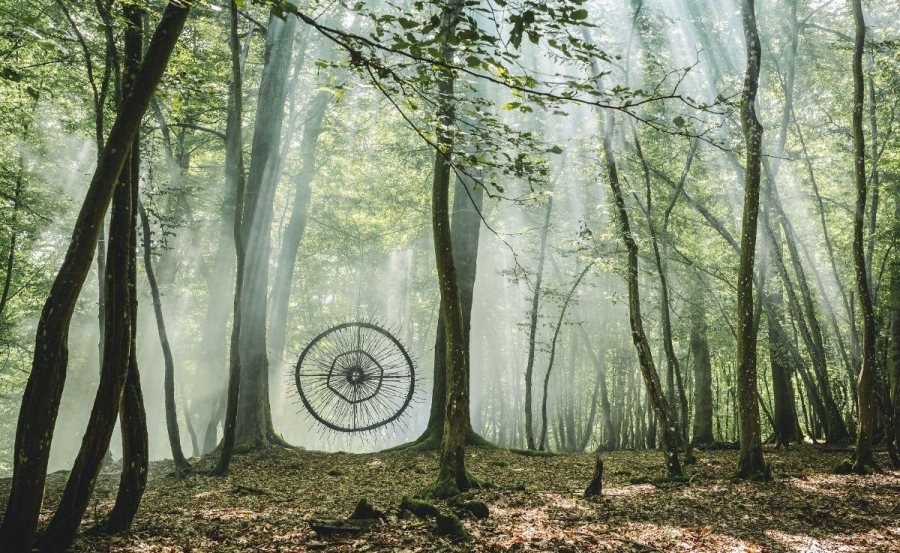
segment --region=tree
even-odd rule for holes
[[[239,340],[242,323],[242,306],[241,302],[244,276],[246,243],[242,234],[245,190],[245,179],[243,153],[242,122],[243,103],[241,63],[240,58],[238,24],[238,8],[236,0],[232,0],[230,7],[230,35],[231,69],[232,77],[226,136],[226,183],[233,186],[235,193],[235,202],[232,227],[236,262],[232,328],[229,355],[229,374],[221,453],[213,474],[223,477],[228,471],[235,444],[242,369]]]
[[[682,476],[682,470],[678,455],[678,435],[675,417],[664,395],[659,375],[653,360],[650,343],[644,331],[640,297],[638,254],[638,246],[632,231],[618,172],[612,145],[615,119],[611,111],[607,109],[605,134],[603,141],[603,147],[606,164],[608,181],[612,191],[621,235],[626,246],[627,254],[627,279],[629,315],[632,339],[638,355],[641,370],[649,402],[660,428],[662,448],[668,473],[673,476]]]
[[[42,498],[50,447],[64,383],[68,354],[67,340],[69,325],[78,296],[89,271],[99,230],[142,119],[158,82],[161,78],[190,10],[190,5],[173,1],[168,4],[147,49],[144,62],[127,91],[102,153],[75,225],[65,259],[55,279],[41,314],[36,335],[32,368],[23,397],[17,428],[13,479],[7,509],[0,531],[0,540],[11,553],[29,551],[35,533]]]
[[[246,255],[241,293],[241,324],[239,342],[241,365],[241,379],[236,442],[240,449],[264,448],[272,442],[287,446],[275,432],[272,421],[269,397],[269,369],[266,336],[268,277],[270,242],[279,148],[286,95],[286,83],[297,22],[295,15],[281,16],[272,11],[267,28],[265,63],[260,83],[253,139],[243,207],[242,232]]]
[[[437,81],[438,107],[437,119],[439,126],[432,189],[432,216],[436,264],[440,290],[440,308],[445,322],[444,335],[446,354],[446,401],[437,480],[425,489],[424,494],[437,497],[448,497],[469,489],[478,483],[466,470],[464,455],[469,416],[469,354],[460,295],[460,281],[454,257],[449,208],[449,190],[452,173],[452,155],[454,138],[451,130],[455,123],[454,102],[454,75],[448,70],[442,70]],[[441,52],[443,61],[452,60],[455,31],[463,6],[462,0],[450,0],[441,13]]]
[[[863,357],[858,383],[858,415],[856,445],[852,461],[852,471],[863,473],[877,467],[871,450],[875,432],[876,394],[875,388],[877,365],[876,324],[866,260],[864,233],[866,212],[867,180],[865,160],[866,156],[863,117],[865,85],[862,62],[865,45],[866,28],[861,0],[851,0],[851,4],[855,26],[855,39],[852,60],[852,70],[854,85],[852,119],[854,166],[856,197],[853,232],[853,255],[856,285],[860,303],[863,337]]]
[[[692,308],[691,317],[690,340],[691,357],[694,377],[694,415],[692,441],[693,445],[709,445],[714,443],[713,425],[712,371],[707,334],[707,325],[704,308],[701,304]]]
[[[181,449],[180,435],[177,417],[177,409],[175,403],[174,362],[163,315],[160,293],[152,263],[152,246],[150,225],[148,217],[142,203],[138,203],[137,209],[142,233],[142,246],[144,253],[144,266],[151,293],[154,313],[157,324],[157,329],[164,360],[164,397],[167,432],[176,470],[181,471],[189,470],[190,466]]]
[[[130,182],[130,222],[128,248],[128,288],[131,296],[129,317],[133,327],[129,342],[128,365],[119,418],[122,441],[122,468],[116,500],[108,518],[106,529],[112,533],[124,532],[129,530],[139,507],[146,486],[150,458],[146,416],[138,366],[137,334],[136,329],[138,311],[137,290],[137,240],[136,215],[140,207],[140,180],[141,168],[140,137],[139,132],[134,138],[128,163],[123,170]],[[125,36],[125,68],[131,75],[139,71],[143,48],[143,14],[139,7],[129,6],[125,11],[129,24]]]
[[[742,17],[747,53],[747,67],[741,97],[741,122],[746,150],[745,163],[745,183],[740,262],[737,286],[738,319],[737,340],[737,396],[740,427],[740,455],[738,473],[739,478],[770,478],[770,471],[763,458],[758,403],[757,380],[757,327],[754,320],[753,281],[759,207],[761,171],[762,126],[757,119],[755,106],[758,87],[761,61],[761,46],[756,24],[755,0],[742,0]]]
[[[541,230],[540,248],[531,305],[529,335],[529,347],[525,375],[525,432],[528,449],[535,450],[536,446],[534,438],[532,397],[533,393],[533,371],[537,341],[536,336],[538,324],[539,307],[544,266],[546,257],[547,239],[549,232],[550,221],[553,205],[553,199],[551,195],[547,201],[547,205],[545,209],[544,223]]]

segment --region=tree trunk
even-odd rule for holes
[[[0,531],[0,541],[10,553],[28,552],[35,532],[42,498],[51,441],[65,379],[68,356],[67,342],[69,325],[81,289],[89,272],[100,227],[144,113],[163,74],[189,12],[189,4],[173,1],[168,5],[147,50],[146,58],[127,93],[102,153],[76,222],[66,256],[48,295],[37,328],[33,365],[23,397],[17,427],[13,479],[5,516]]]
[[[128,369],[119,417],[123,449],[122,468],[117,496],[106,525],[106,530],[111,533],[125,532],[130,529],[139,506],[146,486],[149,464],[149,449],[146,417],[137,360],[137,332],[132,332],[129,345],[130,351]],[[132,146],[131,171],[131,208],[133,214],[139,207],[140,158],[139,153],[140,141],[137,136]],[[128,276],[130,291],[137,291],[137,257],[137,229],[133,228],[130,236]],[[134,59],[130,54],[134,52],[141,53],[141,40],[132,36],[129,40],[131,46],[126,48],[126,59]],[[130,316],[134,328],[136,328],[138,300],[132,297]],[[140,18],[132,22],[133,28],[140,29]],[[133,63],[130,70],[135,72],[136,68]]]
[[[772,374],[772,382],[774,399],[773,430],[775,435],[776,447],[787,447],[791,442],[798,443],[801,437],[797,431],[799,427],[795,404],[792,374],[792,358],[784,346],[779,335],[780,321],[770,320],[768,325],[768,335],[770,343],[770,363]],[[781,296],[778,291],[774,291],[769,297],[770,309],[766,315],[771,318],[781,316]]]
[[[890,290],[888,297],[889,342],[888,365],[889,397],[892,405],[892,424],[895,447],[900,448],[900,251],[895,247],[891,255],[889,268]],[[891,237],[895,244],[900,244],[900,178],[894,184],[892,191],[894,207]]]
[[[10,229],[9,246],[6,258],[5,268],[6,274],[4,278],[2,290],[0,293],[0,321],[7,305],[10,294],[16,251],[16,244],[19,232],[18,225],[18,219],[24,175],[24,159],[22,154],[19,155],[19,165],[14,192],[12,200],[12,212],[9,225]]]
[[[536,449],[533,425],[533,374],[536,344],[536,337],[543,272],[546,255],[547,238],[549,233],[549,223],[553,205],[553,197],[549,196],[545,212],[544,223],[541,233],[540,250],[533,294],[529,335],[529,347],[525,375],[525,429],[527,448],[531,450]]]
[[[446,369],[447,388],[443,430],[437,479],[425,491],[426,495],[441,497],[455,495],[477,484],[466,471],[464,454],[469,415],[469,355],[459,277],[454,256],[449,211],[449,188],[452,170],[451,158],[454,141],[452,132],[455,122],[454,76],[448,71],[438,75],[438,118],[439,126],[432,192],[433,231],[437,273],[440,287],[440,303],[445,325]],[[453,42],[457,23],[463,8],[463,0],[452,0],[443,10],[441,18],[441,52],[444,60],[452,60],[454,53]]]
[[[269,373],[266,335],[268,275],[273,205],[277,183],[275,176],[279,163],[279,147],[286,97],[286,83],[297,19],[294,15],[287,15],[284,21],[273,13],[270,17],[266,39],[265,61],[260,83],[249,174],[247,178],[242,227],[246,256],[241,294],[241,326],[239,340],[241,364],[241,378],[236,442],[241,449],[254,449],[267,447],[269,443],[282,443],[280,438],[274,434],[269,398]]]
[[[114,192],[107,257],[108,261],[105,285],[107,292],[106,337],[99,385],[85,434],[58,508],[44,533],[38,541],[38,549],[45,551],[62,551],[70,545],[85,513],[115,426],[130,363],[133,326],[131,302],[135,300],[129,281],[129,266],[133,253],[129,244],[136,227],[131,207],[131,187],[136,185],[131,179],[132,175],[127,166],[122,171],[119,184]]]
[[[876,466],[872,451],[875,421],[875,391],[877,352],[875,318],[866,263],[864,231],[867,185],[866,181],[865,158],[866,154],[863,128],[864,84],[862,61],[866,31],[861,0],[851,0],[856,32],[853,54],[852,72],[854,80],[852,122],[855,164],[856,203],[853,233],[853,252],[856,282],[863,325],[863,348],[862,365],[858,381],[858,418],[856,448],[853,461],[853,469],[858,472],[865,472]]]
[[[605,441],[600,444],[597,449],[599,451],[612,451],[618,448],[618,433],[613,420],[606,379],[605,361],[603,351],[599,356],[594,350],[583,326],[579,326],[582,333],[583,341],[591,359],[597,368],[597,382],[600,392],[600,402],[601,414],[606,432]],[[587,446],[587,440],[590,438],[589,433],[583,442],[580,450],[584,450]],[[593,421],[593,417],[589,420]]]
[[[236,254],[234,230],[238,173],[226,161],[223,196],[220,213],[220,224],[218,246],[213,264],[213,285],[209,291],[209,298],[224,298],[234,286],[234,280],[228,279],[233,273]],[[201,341],[201,348],[205,355],[200,365],[211,378],[217,378],[223,364],[230,364],[231,356],[223,354],[226,350],[229,302],[209,301],[203,327],[204,331]],[[203,454],[213,451],[218,443],[217,429],[225,414],[227,401],[227,388],[222,394],[222,387],[216,386],[209,390],[205,403],[212,403],[203,440]],[[241,47],[239,38],[229,37],[230,52],[233,54],[236,74],[240,77],[240,71],[249,53],[249,46],[256,27],[251,25]],[[235,93],[234,86],[230,86],[228,94],[225,138],[226,156],[234,133]]]
[[[738,478],[770,478],[770,471],[763,458],[759,414],[757,384],[757,329],[754,323],[753,285],[761,173],[761,153],[763,129],[756,116],[755,104],[759,80],[761,49],[756,23],[755,0],[742,0],[742,16],[747,54],[747,67],[741,99],[741,122],[747,151],[746,156],[745,188],[740,261],[737,288],[738,292],[737,371],[737,395],[740,430],[739,436],[740,450]]]
[[[652,242],[655,262],[660,283],[660,310],[664,353],[667,364],[667,373],[668,401],[672,404],[675,400],[675,384],[677,380],[679,408],[680,441],[685,446],[685,464],[694,462],[688,431],[688,403],[681,374],[680,364],[674,349],[670,309],[669,288],[667,273],[667,263],[660,249],[659,239],[653,219],[652,214],[653,209],[650,174],[649,167],[641,147],[636,127],[632,125],[632,131],[636,150],[642,165],[646,191],[646,216]]]
[[[708,341],[707,340],[707,325],[704,310],[700,307],[696,307],[691,314],[690,344],[694,378],[694,414],[692,444],[697,445],[704,445],[713,444],[715,440],[713,433],[712,375]]]
[[[609,181],[615,201],[622,236],[628,252],[628,271],[627,275],[631,334],[636,349],[649,403],[660,426],[662,441],[662,447],[668,472],[672,476],[683,474],[677,450],[678,438],[674,415],[664,395],[658,372],[653,361],[651,349],[643,327],[640,298],[638,255],[638,247],[631,229],[623,192],[620,185],[612,144],[614,129],[614,118],[612,112],[606,111],[606,127],[603,145]]]
[[[167,432],[170,446],[177,471],[189,470],[190,466],[182,451],[175,398],[174,363],[172,352],[169,343],[161,303],[161,298],[152,263],[152,245],[150,224],[142,203],[138,202],[138,211],[142,232],[142,244],[145,270],[151,292],[154,312],[157,324],[157,329],[164,360],[164,398]]]
[[[242,77],[238,33],[238,13],[237,0],[232,0],[230,7],[230,44],[232,68],[232,101],[226,128],[226,179],[229,184],[233,183],[235,191],[235,205],[232,231],[236,258],[235,287],[233,299],[233,317],[229,361],[229,375],[221,453],[213,474],[223,476],[228,473],[236,437],[237,418],[242,368],[242,364],[239,347],[239,338],[242,324],[241,311],[241,301],[245,260],[245,245],[242,234],[245,190],[243,152],[242,123]]]
[[[300,173],[294,178],[296,187],[291,215],[284,236],[277,262],[270,300],[271,311],[269,320],[270,348],[273,354],[281,358],[284,351],[287,319],[297,253],[305,231],[311,195],[311,184],[317,172],[315,163],[318,140],[323,130],[322,122],[333,95],[329,92],[321,92],[315,96],[309,108],[299,148],[302,164]]]
[[[595,261],[590,261],[580,273],[572,287],[567,295],[562,307],[551,344],[550,356],[547,369],[544,380],[543,394],[541,410],[542,418],[542,430],[538,449],[543,452],[546,444],[547,428],[548,423],[547,414],[547,405],[549,381],[553,366],[558,338],[567,309],[578,286],[591,268],[593,267]]]

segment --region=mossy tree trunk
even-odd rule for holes
[[[617,166],[613,150],[613,141],[615,120],[611,111],[607,110],[605,135],[603,141],[603,148],[606,161],[607,174],[614,199],[621,235],[626,247],[628,260],[627,273],[627,280],[629,304],[629,315],[632,338],[636,349],[649,404],[660,426],[662,448],[668,473],[673,476],[683,474],[678,455],[678,435],[675,418],[671,408],[665,397],[660,378],[653,360],[651,348],[643,327],[641,308],[639,278],[639,258],[638,245],[632,232],[624,195],[619,179]]]
[[[443,432],[441,438],[439,468],[436,481],[425,490],[425,494],[437,497],[450,496],[471,488],[475,483],[466,470],[464,454],[469,417],[469,355],[460,289],[460,281],[454,256],[452,235],[450,225],[449,192],[452,173],[453,130],[455,122],[454,74],[444,70],[438,78],[438,122],[439,126],[432,190],[433,231],[437,273],[439,282],[441,314],[444,318],[444,339],[446,351],[446,388]],[[442,55],[445,60],[451,60],[454,53],[453,46],[455,31],[463,6],[462,0],[453,0],[444,8],[441,18],[441,31]]]

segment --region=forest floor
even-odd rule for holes
[[[471,472],[496,486],[467,494],[486,503],[491,511],[487,519],[462,518],[471,541],[459,542],[435,534],[435,520],[396,516],[402,496],[416,494],[437,474],[435,453],[385,453],[363,454],[296,452],[277,449],[235,457],[229,477],[219,479],[202,473],[212,467],[214,459],[194,459],[194,472],[179,478],[173,475],[170,461],[152,464],[148,487],[131,534],[116,536],[81,534],[73,549],[80,552],[187,552],[402,551],[638,551],[900,551],[900,471],[867,476],[834,476],[829,469],[848,452],[804,446],[785,452],[766,451],[775,479],[767,483],[732,482],[737,456],[735,451],[698,452],[699,462],[687,469],[694,478],[688,483],[631,483],[661,473],[662,459],[658,451],[604,453],[603,497],[587,500],[581,497],[593,469],[594,456],[589,453],[530,458],[503,450],[469,449],[467,463]],[[348,517],[362,497],[389,515],[385,520],[356,536],[318,536],[307,523],[308,519]],[[84,523],[88,527],[109,510],[115,495],[118,475],[112,466],[102,474]],[[49,517],[65,482],[64,472],[49,477],[43,515]],[[0,497],[6,497],[8,480],[0,481]],[[884,467],[890,466],[886,456],[878,457]],[[437,503],[442,510],[449,511],[449,505]]]

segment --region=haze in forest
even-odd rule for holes
[[[690,459],[693,446],[741,447],[741,460],[760,470],[745,424],[757,419],[756,442],[772,445],[819,442],[888,446],[898,443],[900,311],[900,159],[897,154],[899,8],[891,1],[604,0],[429,2],[209,2],[146,2],[124,10],[117,2],[25,4],[0,2],[0,94],[2,101],[0,165],[0,252],[4,262],[0,325],[0,477],[13,476],[17,422],[29,377],[43,352],[39,330],[54,325],[51,299],[81,285],[52,285],[81,239],[79,213],[117,202],[113,185],[91,197],[116,149],[106,142],[138,101],[131,81],[154,83],[132,125],[137,139],[110,183],[131,171],[134,226],[96,212],[98,239],[80,255],[93,255],[64,336],[69,351],[46,471],[69,470],[82,446],[101,381],[105,340],[125,339],[123,353],[139,369],[150,461],[218,455],[226,426],[230,369],[238,357],[242,372],[236,415],[237,452],[270,445],[336,452],[377,452],[429,437],[440,448],[445,405],[466,362],[469,433],[504,448],[573,452],[663,448]],[[401,375],[357,415],[375,426],[359,433],[336,430],[321,419],[357,417],[356,407],[329,407],[328,390],[300,400],[298,359],[332,328],[355,321],[410,356],[413,375],[400,354],[385,366]],[[179,19],[177,42],[154,76],[156,27]],[[441,219],[436,191],[446,179],[453,254],[435,242]],[[115,426],[104,464],[125,457],[120,428]],[[134,278],[136,288],[116,313],[114,304],[123,278]],[[757,231],[745,233],[753,190],[759,202]],[[103,320],[117,313],[127,321],[128,337]],[[678,459],[660,457],[660,466],[679,473]],[[332,334],[325,356],[343,355]],[[760,57],[747,56],[757,38]]]

